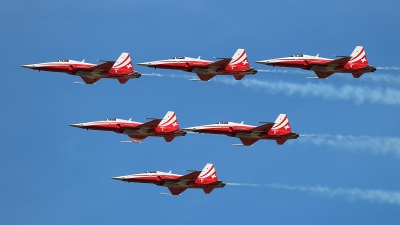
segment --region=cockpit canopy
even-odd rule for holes
[[[218,124],[229,124],[229,122],[227,121],[222,121],[220,122],[216,123]]]
[[[70,60],[68,59],[60,59],[56,62],[70,62]]]
[[[174,57],[171,59],[185,59],[187,57],[183,57],[182,56],[178,57]]]
[[[105,121],[128,121],[126,120],[115,118],[106,118]]]
[[[302,54],[295,54],[293,55],[289,56],[291,57],[304,57],[304,55]]]
[[[158,171],[147,171],[145,172],[143,173],[164,173],[166,172]]]

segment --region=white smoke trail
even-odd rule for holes
[[[279,81],[262,81],[255,79],[246,79],[239,82],[230,79],[214,78],[213,80],[224,84],[231,85],[240,84],[247,88],[262,89],[273,94],[281,92],[289,96],[296,94],[304,97],[307,96],[321,97],[326,99],[352,100],[357,104],[362,104],[367,101],[372,103],[376,103],[388,105],[400,105],[400,91],[393,88],[377,88],[373,89],[361,86],[345,85],[339,88],[337,88],[331,85],[320,83],[311,83],[309,82],[304,84]]]
[[[309,71],[297,70],[258,70],[258,72],[272,73],[276,73],[293,74],[302,74],[315,75],[315,74]]]
[[[327,145],[349,150],[354,151],[360,151],[358,150],[369,151],[374,153],[385,154],[393,154],[399,158],[400,158],[400,138],[392,137],[375,137],[363,136],[341,135],[334,135],[312,134],[301,135],[300,141],[305,141],[310,142],[317,145]]]
[[[357,81],[364,82],[372,82],[376,84],[377,82],[382,83],[396,85],[400,85],[400,74],[398,75],[389,74],[369,73],[365,73],[361,78],[357,79]],[[296,70],[258,70],[259,72],[272,73],[294,74],[301,74],[308,75],[308,77],[316,76],[312,71]],[[339,78],[348,80],[352,80],[355,78],[350,74],[336,73],[333,78]],[[384,68],[391,68],[391,70],[400,70],[400,68],[396,67],[380,67],[381,69]]]
[[[377,103],[387,105],[400,105],[400,90],[392,88],[382,88],[378,87],[374,89],[363,86],[345,85],[339,88],[337,88],[329,84],[309,82],[304,84],[279,81],[262,81],[255,79],[248,78],[240,81],[237,81],[232,79],[215,77],[210,81],[218,82],[229,85],[233,85],[240,84],[248,88],[263,89],[273,94],[280,92],[284,92],[286,95],[290,96],[297,93],[302,96],[308,96],[321,97],[326,99],[352,100],[357,104],[362,104],[367,101],[373,103]],[[179,75],[171,74],[167,75],[155,73],[151,73],[147,74],[141,74],[145,76],[162,77],[185,79],[192,79],[197,77],[190,75]],[[398,81],[400,84],[400,79]]]
[[[274,189],[278,189],[282,190],[293,191],[309,192],[310,193],[319,194],[330,197],[344,197],[350,200],[354,200],[358,199],[365,200],[372,202],[375,202],[400,205],[400,192],[380,190],[374,190],[370,189],[364,190],[357,188],[346,189],[340,188],[333,189],[328,187],[317,186],[313,187],[297,186],[292,186],[276,184],[275,183],[269,184],[260,184],[238,183],[226,183],[227,185],[234,186],[262,187]]]
[[[382,70],[400,70],[400,67],[377,67],[377,69]]]

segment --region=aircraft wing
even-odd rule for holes
[[[251,131],[267,132],[274,126],[275,123],[266,123],[260,126],[254,127],[256,128],[251,129]]]
[[[94,70],[109,71],[111,69],[115,62],[111,61],[107,61],[107,62],[100,64],[89,69]]]
[[[182,187],[168,187],[168,188],[170,191],[172,195],[179,195],[188,188]]]
[[[230,63],[232,59],[230,58],[226,58],[215,62],[208,65],[207,66],[207,67],[211,67],[224,68]]]
[[[195,171],[193,172],[192,172],[183,176],[180,177],[175,180],[180,180],[195,181],[199,175],[200,175],[202,171]]]
[[[159,124],[162,120],[163,119],[156,119],[152,120],[148,122],[142,124],[134,128],[139,129],[143,128],[148,129],[155,129]]]
[[[240,138],[240,139],[244,146],[250,146],[259,140],[260,139],[252,138]]]

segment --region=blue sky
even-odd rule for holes
[[[3,124],[1,128],[0,187],[0,224],[83,224],[182,223],[199,224],[210,223],[335,224],[398,224],[400,220],[400,160],[399,137],[400,77],[399,48],[400,28],[395,24],[400,20],[399,1],[378,1],[369,1],[282,1],[278,3],[263,1],[188,1],[125,1],[113,2],[83,1],[19,1],[5,2],[0,9],[0,58],[3,66],[0,87]],[[122,86],[115,80],[101,80],[95,85],[74,85],[80,78],[64,74],[40,72],[23,69],[19,65],[51,61],[64,58],[93,62],[98,59],[115,60],[122,51],[130,52],[134,63],[168,58],[181,55],[208,59],[232,56],[237,48],[245,48],[252,66],[270,72],[262,72],[234,83],[232,77],[220,77],[210,82],[189,82],[186,77],[191,74],[177,71],[157,70],[136,66],[135,69],[145,74],[157,73],[162,76],[143,76]],[[240,140],[222,136],[188,134],[169,143],[160,138],[148,138],[141,144],[126,144],[118,142],[129,138],[113,133],[75,129],[67,125],[113,117],[143,121],[142,117],[161,117],[169,110],[176,111],[181,128],[225,120],[254,124],[258,121],[273,121],[279,113],[287,113],[293,130],[302,134],[314,135],[293,140],[280,147],[271,141],[260,141],[248,148],[230,146]],[[340,73],[326,80],[308,80],[311,72],[258,65],[254,61],[303,53],[331,57],[335,55],[349,55],[357,45],[364,45],[370,64],[380,67],[390,67],[354,80]],[[168,189],[152,185],[115,182],[111,177],[152,170],[172,171],[183,174],[183,169],[201,169],[208,162],[214,163],[220,179],[237,185],[214,190],[209,196],[198,190],[188,190],[178,197],[159,196]]]

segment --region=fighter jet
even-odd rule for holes
[[[194,171],[188,174],[184,175],[172,174],[170,170],[170,172],[153,171],[148,171],[144,173],[128,175],[124,176],[114,177],[112,179],[126,182],[145,183],[152,183],[158,186],[168,187],[172,195],[179,195],[188,188],[201,188],[207,194],[211,193],[215,188],[221,188],[225,186],[225,182],[219,181],[213,164],[208,163],[203,169],[202,171]]]
[[[350,56],[335,56],[339,59],[332,59],[319,57],[319,55],[314,56],[302,54],[298,54],[287,57],[257,61],[256,63],[264,64],[270,66],[287,67],[300,68],[306,70],[310,70],[315,72],[318,78],[326,78],[336,72],[341,73],[352,73],[354,78],[358,78],[365,73],[372,72],[376,71],[376,67],[369,65],[363,46],[357,46],[354,50]]]
[[[80,61],[65,59],[59,60],[55,62],[49,62],[36,64],[22,65],[21,67],[40,71],[57,72],[61,72],[66,73],[72,75],[80,76],[86,84],[93,84],[102,78],[112,78],[117,79],[121,84],[125,84],[129,79],[135,78],[139,78],[141,74],[133,69],[133,67],[129,53],[122,53],[117,61],[109,61],[99,60],[104,63],[98,65],[84,62],[84,60]]]
[[[246,53],[245,49],[238,49],[232,58],[217,58],[221,60],[215,62],[211,61],[205,60],[200,59],[200,57],[196,58],[184,57],[175,57],[171,59],[161,60],[149,62],[138,63],[138,65],[158,69],[156,68],[178,70],[182,70],[186,72],[191,72],[196,73],[201,81],[207,81],[217,75],[233,75],[236,80],[240,80],[246,75],[256,74],[257,70],[249,66],[249,64]]]
[[[268,122],[260,122],[264,125],[258,126],[247,125],[243,123],[227,122],[229,121],[220,122],[213,124],[183,128],[183,131],[200,133],[211,134],[220,134],[229,136],[239,138],[244,146],[250,146],[259,140],[263,139],[270,140],[275,140],[278,145],[282,145],[289,139],[296,139],[300,136],[298,133],[292,132],[288,118],[286,114],[280,114],[274,123]]]
[[[84,123],[72,124],[70,126],[89,130],[112,131],[114,132],[128,135],[132,143],[139,143],[146,138],[150,136],[160,137],[164,137],[167,142],[171,142],[175,137],[180,136],[185,136],[187,132],[185,132],[180,129],[176,115],[173,111],[168,111],[163,119],[152,119],[151,121],[144,123],[137,122],[129,120],[119,119],[115,118],[111,119],[107,119],[100,121],[88,122]]]

